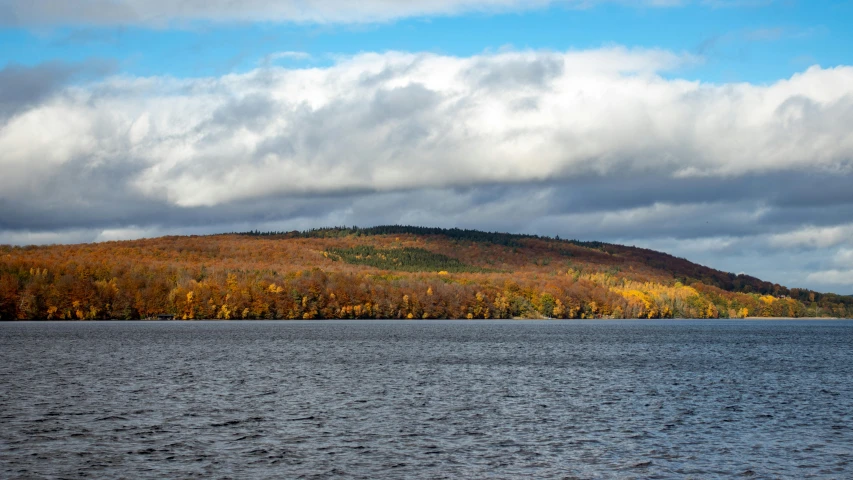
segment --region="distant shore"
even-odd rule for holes
[[[206,322],[212,321],[217,322],[285,322],[325,321],[353,322],[381,320],[386,321],[405,322],[434,321],[466,321],[470,322],[485,321],[549,321],[572,322],[629,321],[643,322],[666,321],[761,321],[851,321],[851,318],[822,317],[757,317],[735,318],[667,318],[653,319],[619,318],[555,319],[514,317],[514,318],[479,319],[445,318],[419,319],[372,318],[358,319],[325,318],[307,319],[186,319],[160,319],[152,318],[127,320],[123,319],[85,319],[81,320],[59,319],[0,319],[0,323],[29,322],[62,322],[77,323],[100,322]]]
[[[742,319],[730,319],[733,320],[796,320],[819,321],[842,320],[851,320],[848,318],[826,317],[747,317]]]

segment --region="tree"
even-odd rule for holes
[[[6,320],[18,318],[17,306],[19,301],[19,294],[18,296],[19,285],[17,277],[6,273],[0,274],[0,319]]]

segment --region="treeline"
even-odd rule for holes
[[[518,247],[522,245],[520,241],[524,239],[534,239],[564,242],[589,248],[602,249],[608,244],[594,241],[562,240],[558,237],[554,238],[536,235],[478,231],[470,229],[427,227],[396,225],[389,225],[364,228],[343,226],[339,227],[312,229],[304,231],[274,232],[250,231],[237,234],[249,236],[275,236],[295,238],[339,238],[351,236],[365,236],[394,235],[439,236],[460,241],[481,242],[513,247]]]
[[[167,237],[156,239],[81,245],[38,247],[0,247],[0,319],[140,319],[168,313],[185,319],[444,318],[731,318],[751,316],[853,316],[850,297],[814,294],[804,297],[772,292],[732,292],[710,282],[693,281],[647,265],[649,252],[606,245],[607,252],[549,239],[519,238],[517,247],[491,242],[471,242],[441,235],[418,235],[398,231],[388,234],[318,237],[271,235],[224,235],[201,237]],[[675,270],[705,275],[704,266],[697,270],[670,259]]]

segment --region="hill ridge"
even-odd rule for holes
[[[356,226],[324,227],[301,231],[279,232],[264,232],[258,231],[240,232],[236,234],[251,236],[286,236],[306,238],[324,238],[357,235],[413,234],[418,235],[441,235],[457,239],[468,239],[474,241],[482,241],[502,245],[518,245],[516,240],[525,239],[538,239],[565,243],[598,250],[612,254],[624,249],[646,252],[653,255],[687,263],[693,266],[726,276],[732,280],[741,279],[741,285],[752,284],[760,284],[761,288],[752,288],[757,293],[773,293],[774,287],[782,294],[788,295],[791,289],[750,275],[727,272],[693,262],[685,258],[642,247],[629,246],[599,241],[583,241],[575,239],[562,239],[558,236],[554,237],[531,234],[519,234],[496,231],[492,232],[469,229],[413,226],[396,224],[362,228]],[[729,288],[720,287],[730,291],[749,293],[733,285]],[[820,292],[804,289],[796,289],[820,294]],[[608,251],[608,246],[613,248]]]
[[[171,314],[181,318],[512,318],[660,318],[683,317],[716,318],[756,316],[777,317],[852,316],[853,297],[782,286],[747,275],[724,272],[655,250],[594,241],[569,240],[536,235],[400,225],[367,227],[337,227],[286,232],[244,232],[203,236],[175,236],[105,243],[35,247],[0,247],[0,316],[1,320],[36,318],[65,319],[146,318],[159,314]]]

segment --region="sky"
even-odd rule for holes
[[[468,228],[604,241],[656,249],[729,272],[745,273],[788,286],[853,295],[853,0],[360,0],[0,0],[0,245],[70,243],[253,230],[299,230],[323,226],[400,224]]]

